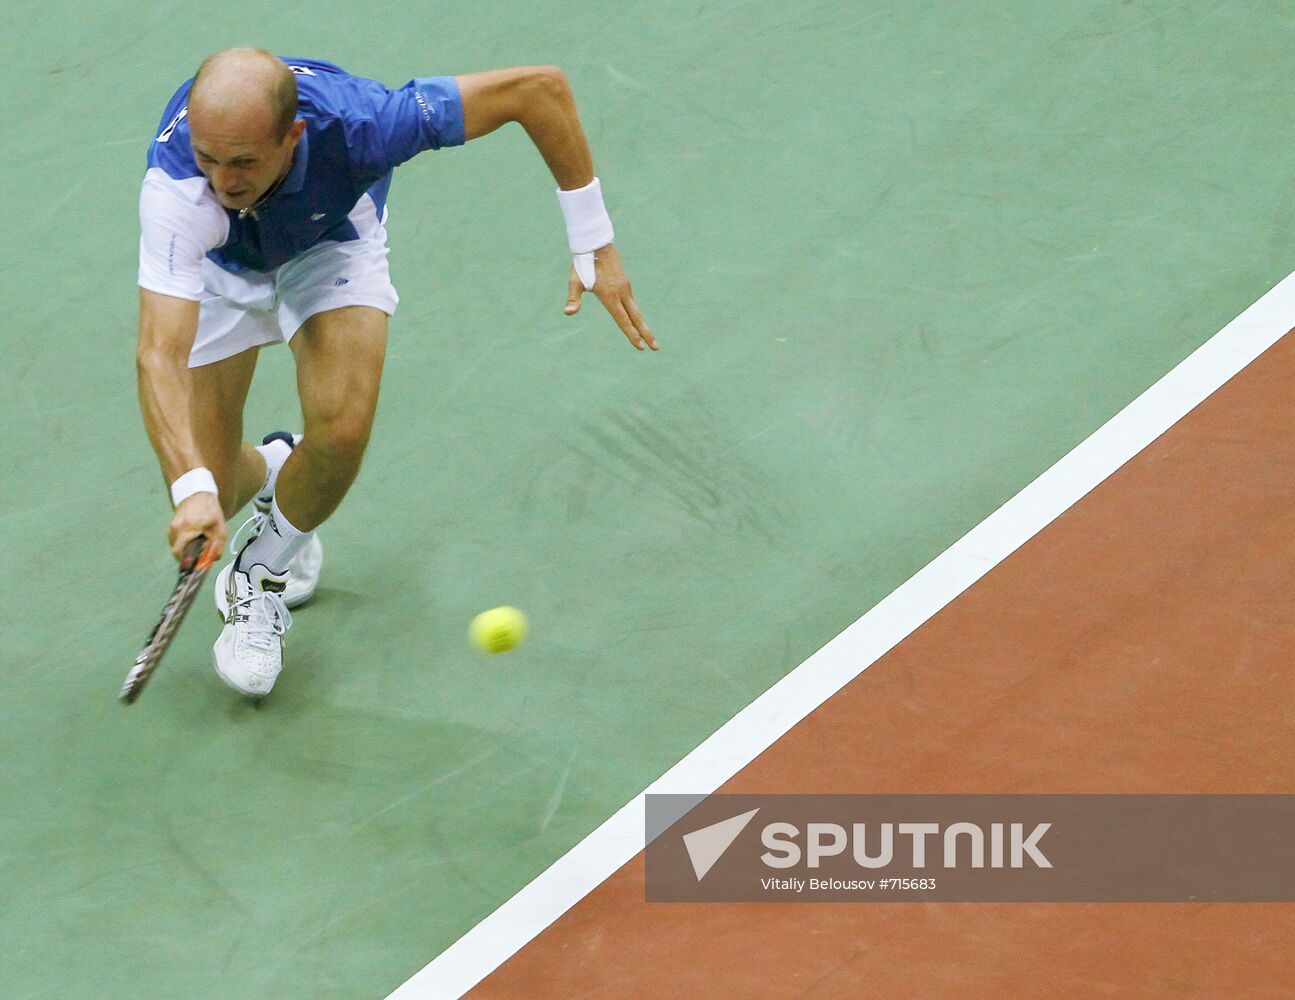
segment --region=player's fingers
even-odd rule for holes
[[[659,349],[654,336],[641,312],[638,308],[631,293],[627,293],[624,298],[624,305],[627,313],[634,324],[644,342],[654,351]]]
[[[646,348],[642,337],[629,316],[621,302],[618,300],[607,303],[607,308],[627,338],[634,347],[641,351]]]
[[[172,520],[168,526],[167,538],[173,555],[177,560],[181,558],[184,541],[184,533],[182,525],[177,518]]]
[[[568,299],[564,310],[567,315],[574,315],[579,311],[581,303],[581,296],[585,290],[573,266],[569,278]]]
[[[223,518],[223,513],[218,513],[207,519],[205,524],[199,525],[192,534],[191,538],[202,536],[206,538],[205,550],[213,552],[213,558],[218,558],[222,555],[228,539],[227,528]]]

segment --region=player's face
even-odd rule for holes
[[[280,142],[268,134],[254,135],[239,134],[236,130],[216,128],[200,131],[195,122],[191,129],[191,142],[196,162],[220,203],[228,209],[242,209],[255,205],[290,168],[293,155],[306,123],[297,120]]]

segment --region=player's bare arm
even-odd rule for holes
[[[467,141],[486,135],[508,122],[519,122],[531,138],[563,192],[576,192],[587,188],[595,178],[590,150],[580,122],[571,88],[564,73],[555,66],[504,69],[455,77],[462,96],[465,133]],[[589,285],[634,347],[658,349],[657,341],[635,302],[631,285],[614,246],[609,242],[592,250],[595,275],[591,283],[580,276],[574,263],[570,273],[566,314],[573,315],[580,309],[580,298]]]
[[[140,289],[140,332],[137,354],[138,393],[144,422],[167,484],[175,483],[185,472],[204,466],[193,432],[190,415],[190,377],[188,359],[198,325],[199,303]],[[204,490],[191,494],[177,505],[167,533],[174,554],[178,560],[191,540],[202,534],[214,545],[217,558],[223,550],[227,533],[225,517],[216,494]]]

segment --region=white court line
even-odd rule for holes
[[[1295,277],[1293,273],[1043,474],[871,610],[774,685],[551,866],[390,995],[388,1000],[426,1000],[461,997],[608,877],[644,849],[644,794],[713,792],[810,713],[1127,462],[1295,326]]]

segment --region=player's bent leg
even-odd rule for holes
[[[281,468],[263,531],[246,546],[223,577],[227,624],[214,649],[215,668],[226,684],[245,695],[260,698],[270,692],[282,668],[282,635],[292,623],[284,598],[290,578],[288,568],[299,554],[310,551],[316,527],[334,510],[357,475],[375,414],[387,338],[387,315],[376,307],[352,306],[322,312],[308,319],[293,340],[305,433]]]
[[[291,342],[297,363],[299,393],[304,419],[304,436],[295,446],[279,471],[271,505],[262,530],[239,555],[239,566],[260,564],[274,574],[289,572],[291,559],[319,552],[313,530],[335,509],[357,474],[372,426],[385,354],[387,315],[379,309],[365,306],[349,306],[320,312],[308,318]]]
[[[309,318],[291,342],[297,365],[297,382],[304,420],[304,438],[280,472],[276,497],[280,509],[293,526],[303,532],[311,531],[333,513],[356,478],[373,425],[386,350],[388,316],[380,309],[367,306],[348,306],[319,313]]]

